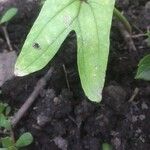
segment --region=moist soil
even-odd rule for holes
[[[149,118],[150,114],[150,83],[140,80],[134,80],[139,60],[145,55],[150,53],[150,49],[147,37],[137,37],[133,39],[135,45],[137,50],[135,51],[129,48],[118,28],[116,19],[113,19],[113,23],[111,33],[111,42],[109,59],[105,87],[103,91],[103,98],[101,104],[96,104],[89,101],[86,97],[81,87],[77,66],[77,61],[76,57],[77,53],[76,35],[72,32],[64,42],[53,60],[42,70],[25,77],[15,77],[4,84],[1,88],[1,92],[0,99],[8,103],[12,109],[12,115],[17,111],[30,95],[39,79],[46,73],[50,66],[55,67],[51,78],[47,85],[40,93],[36,101],[18,124],[14,131],[16,138],[23,133],[27,131],[32,133],[34,139],[34,143],[24,149],[29,150],[102,150],[102,143],[106,142],[111,144],[114,150],[150,150],[150,122]],[[14,0],[10,1],[0,1],[0,11],[1,15],[8,7],[16,6],[19,10],[17,16],[8,24],[7,29],[13,49],[19,54],[24,41],[32,25],[38,14],[41,7],[40,2],[36,0],[27,0],[21,1]],[[133,35],[145,33],[150,26],[150,1],[146,0],[135,0],[137,1],[127,0],[123,1],[119,0],[116,5],[119,9],[123,11],[125,16],[127,17],[133,28]],[[8,49],[2,30],[0,30],[0,53]],[[66,73],[70,88],[68,88],[66,80]],[[135,89],[139,89],[136,95],[135,94]],[[65,70],[64,72],[63,65],[65,65]],[[131,99],[134,95],[135,97]]]

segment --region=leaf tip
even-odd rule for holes
[[[89,100],[93,102],[97,103],[101,102],[102,98],[102,94],[99,92],[97,94],[93,94],[91,95],[86,94]]]
[[[14,74],[16,76],[20,76],[21,77],[27,75],[27,73],[22,71],[19,71],[21,70],[15,67]]]

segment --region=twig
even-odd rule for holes
[[[139,92],[139,88],[136,87],[130,99],[129,98],[129,102],[135,101],[134,100],[135,98]]]
[[[132,35],[132,39],[133,38],[145,37],[148,35],[144,34],[135,34],[137,35]]]
[[[34,90],[26,101],[14,116],[15,117],[13,117],[11,122],[13,127],[15,127],[20,120],[24,115],[33,103],[39,94],[42,88],[43,89],[45,86],[47,81],[51,78],[53,70],[53,68],[50,68],[48,72],[46,73],[44,77],[43,77],[38,81],[36,86],[35,86]]]
[[[133,38],[146,37],[148,37],[150,32],[150,30],[148,26],[147,28],[147,32],[145,33],[141,33],[136,35],[132,35],[132,39]]]
[[[7,30],[7,26],[2,26],[2,30],[3,30],[6,41],[10,51],[14,51],[13,50],[9,37]]]
[[[121,23],[118,23],[118,26],[120,31],[122,35],[130,50],[137,51],[137,50],[133,41],[131,35],[124,27]]]
[[[65,65],[63,63],[63,69],[65,74],[65,78],[66,80],[67,86],[70,92],[70,85],[68,79],[68,77]]]

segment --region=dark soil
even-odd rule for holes
[[[139,60],[146,54],[150,53],[150,49],[146,37],[135,38],[134,41],[137,51],[130,50],[122,37],[116,25],[116,21],[115,20],[112,27],[110,55],[105,87],[103,93],[103,101],[99,104],[91,103],[85,96],[81,87],[77,69],[76,58],[76,37],[74,33],[70,34],[51,63],[55,69],[51,79],[47,84],[46,88],[42,91],[32,107],[14,130],[16,137],[26,131],[31,132],[34,137],[34,144],[24,149],[29,150],[100,150],[102,143],[106,142],[111,144],[114,150],[150,150],[150,122],[149,118],[150,114],[150,86],[149,82],[133,80],[134,78]],[[18,1],[14,0],[4,4],[0,1],[0,14],[8,7],[13,5],[19,7],[19,13],[8,25],[8,31],[13,48],[19,53],[28,32],[39,12],[41,6],[39,2],[35,0],[29,1],[30,0]],[[9,103],[13,110],[18,109],[25,101],[33,90],[37,82],[46,72],[50,65],[49,63],[43,70],[28,76],[20,78],[16,77],[11,80],[6,82],[1,88],[2,93],[0,97],[4,101]],[[123,1],[121,0],[116,3],[119,9],[124,11],[125,16],[129,19],[133,27],[133,34],[145,33],[150,24],[150,2],[147,0],[135,0],[137,1],[127,0]],[[2,31],[0,31],[0,52],[1,52],[8,48],[4,37]],[[68,90],[64,71],[62,65],[65,64],[71,91]],[[134,92],[135,88],[139,88],[139,91],[136,97],[131,101],[129,101]]]

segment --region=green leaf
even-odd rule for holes
[[[2,138],[1,141],[3,148],[7,148],[15,145],[14,144],[14,143],[11,137],[4,137],[6,138]]]
[[[11,125],[10,120],[6,119],[8,118],[2,114],[0,114],[0,127],[5,127],[3,128],[10,129],[11,127]]]
[[[99,102],[101,99],[102,90],[104,85],[106,71],[108,58],[109,50],[109,38],[111,23],[112,16],[113,12],[114,2],[113,0],[92,0],[94,1],[88,4],[84,3],[83,3],[81,8],[80,10],[80,14],[76,23],[77,28],[76,33],[77,33],[78,49],[78,65],[79,73],[81,80],[82,86],[86,94],[90,100],[97,102]]]
[[[138,79],[143,79],[149,81],[150,81],[150,54],[146,56],[142,59],[141,60],[139,63],[138,68],[138,70],[135,78]]]
[[[81,83],[85,93],[90,100],[97,102],[101,101],[101,95],[104,84],[108,58],[109,50],[109,37],[112,18],[115,0],[66,0],[47,0],[44,4],[40,14],[34,24],[25,42],[15,67],[15,74],[19,76],[23,76],[39,70],[43,68],[54,56],[65,39],[70,32],[70,31],[74,30],[77,35],[78,49],[78,66]]]
[[[16,8],[12,8],[8,9],[2,17],[0,21],[0,24],[2,24],[11,20],[17,13],[18,9]]]
[[[102,150],[112,150],[112,146],[106,143],[103,143],[102,146]]]
[[[31,133],[27,132],[23,134],[22,134],[19,139],[18,139],[16,143],[16,147],[21,148],[19,147],[24,147],[30,145],[33,141],[33,135],[32,137]]]

